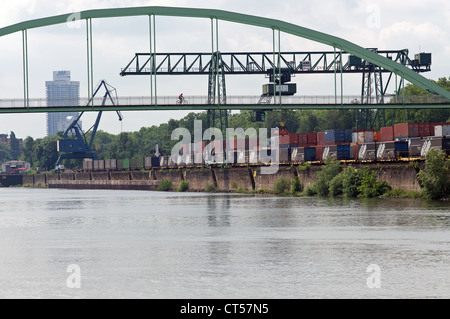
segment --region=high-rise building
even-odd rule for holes
[[[80,83],[77,81],[71,81],[71,76],[70,71],[53,71],[53,81],[46,81],[46,87],[47,105],[48,107],[57,106],[79,106],[79,89]],[[47,114],[47,135],[56,135],[58,132],[66,130],[72,122],[80,114],[77,112],[52,112]]]

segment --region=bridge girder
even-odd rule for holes
[[[5,27],[0,29],[0,37],[13,33],[41,27],[65,23],[74,18],[86,21],[97,18],[106,18],[140,16],[169,16],[213,19],[261,27],[275,30],[331,46],[342,51],[348,52],[369,62],[392,72],[430,93],[439,95],[450,101],[450,93],[433,82],[401,64],[395,62],[387,58],[344,39],[279,20],[232,12],[222,10],[189,8],[165,7],[152,6],[150,7],[139,7],[89,10],[76,13],[66,14],[27,21]]]

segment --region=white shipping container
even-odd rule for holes
[[[437,125],[439,126],[435,126],[435,136],[449,136],[450,134],[450,125]]]
[[[358,142],[358,132],[354,132],[353,134],[352,132],[352,143],[357,144]]]
[[[357,143],[360,144],[366,143],[370,143],[374,142],[374,132],[372,131],[368,131],[364,132],[358,132],[358,139]]]

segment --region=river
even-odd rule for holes
[[[208,299],[225,298],[329,299],[352,298],[450,298],[450,202],[392,199],[358,200],[354,199],[292,198],[252,195],[111,191],[2,188],[0,192],[0,298],[204,298]]]

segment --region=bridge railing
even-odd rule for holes
[[[449,103],[449,101],[445,101],[440,97],[430,95],[408,96],[389,96],[385,95],[382,99],[374,97],[361,99],[361,96],[328,96],[301,95],[297,96],[277,96],[261,100],[261,96],[227,96],[224,104],[229,105],[256,105],[260,104],[265,105],[314,105],[367,104],[374,105],[375,109],[377,104],[436,104]],[[130,97],[119,97],[116,103],[122,106],[144,106],[159,105],[176,106],[179,101],[177,96],[161,96],[151,98],[150,96],[134,96]],[[28,108],[74,107],[79,106],[88,106],[89,98],[48,100],[44,98],[35,98],[28,101]],[[14,108],[12,109],[27,108],[24,99],[0,99],[0,108]],[[218,105],[217,100],[213,103],[209,103],[207,96],[193,96],[185,95],[186,105]],[[90,105],[93,106],[101,106],[104,99],[100,97],[94,99]],[[105,107],[111,106],[111,103],[107,103]]]

